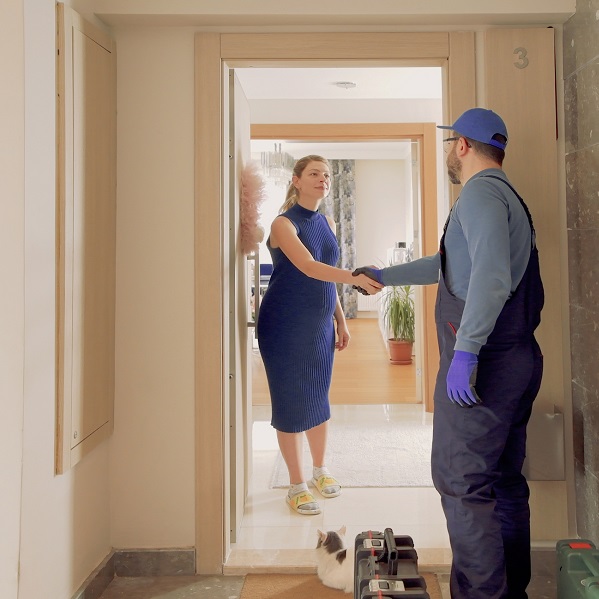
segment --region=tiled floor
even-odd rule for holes
[[[269,425],[270,408],[254,407],[254,445],[252,482],[239,537],[225,566],[225,573],[242,574],[252,571],[268,572],[281,570],[301,572],[313,572],[316,531],[335,529],[345,524],[350,539],[360,532],[370,529],[379,530],[390,527],[398,534],[407,534],[413,538],[418,553],[420,570],[437,572],[445,598],[449,599],[448,576],[451,555],[444,517],[437,492],[432,488],[345,488],[339,498],[320,500],[322,514],[315,516],[303,516],[293,513],[284,501],[285,489],[269,489],[269,482],[278,448],[274,431]],[[400,419],[432,424],[432,415],[425,412],[421,405],[377,405],[373,406],[332,406],[332,420],[352,422],[379,422]],[[551,550],[533,551],[533,579],[529,588],[529,597],[536,599],[555,599],[555,554]]]
[[[449,599],[448,575],[451,556],[444,518],[437,493],[433,488],[345,488],[339,498],[321,501],[322,514],[315,516],[303,516],[293,513],[284,501],[286,489],[269,489],[269,482],[278,450],[275,433],[269,424],[270,412],[269,407],[254,407],[254,445],[252,482],[239,537],[224,568],[225,577],[116,578],[102,596],[102,599],[151,599],[161,597],[176,599],[237,599],[243,585],[243,575],[249,572],[313,572],[317,529],[330,530],[346,524],[349,540],[363,530],[391,528],[398,534],[407,534],[413,538],[419,557],[419,570],[438,573],[444,599]],[[381,405],[377,406],[332,406],[332,418],[341,421],[374,422],[397,419],[431,423],[432,416],[424,412],[420,405]],[[528,592],[530,599],[555,599],[555,551],[533,551],[533,578]]]
[[[268,571],[285,567],[299,572],[312,570],[314,566],[313,550],[316,544],[317,530],[333,530],[346,525],[348,540],[365,530],[382,530],[389,526],[398,534],[406,534],[412,537],[418,550],[420,566],[450,564],[449,543],[438,496],[434,488],[344,488],[340,497],[320,501],[322,513],[315,516],[304,516],[293,513],[284,501],[286,489],[269,489],[269,483],[278,447],[274,430],[269,424],[270,408],[261,406],[254,408],[254,442],[252,483],[239,537],[226,564],[226,572],[245,573],[251,564],[252,570]],[[332,405],[332,420],[339,421],[376,423],[381,421],[408,420],[431,423],[432,415],[424,412],[421,405],[336,406]]]
[[[216,599],[239,599],[244,580],[243,576],[170,576],[168,577],[127,577],[115,578],[104,592],[99,599]]]
[[[178,576],[151,578],[144,577],[128,578],[115,578],[99,599],[239,599],[243,585],[244,576]],[[534,576],[528,590],[529,599],[556,599],[555,577],[553,571],[545,575],[538,575]],[[438,575],[443,599],[450,599],[447,574],[442,573]]]

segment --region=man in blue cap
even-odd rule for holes
[[[453,125],[438,127],[452,132],[444,142],[449,180],[464,187],[449,214],[437,254],[380,270],[368,267],[356,269],[355,274],[364,273],[386,285],[425,284],[439,283],[436,310],[436,322],[440,353],[440,366],[435,387],[432,459],[433,482],[442,499],[453,555],[450,588],[453,599],[525,599],[531,574],[529,488],[521,472],[525,456],[526,428],[542,378],[542,355],[534,336],[544,301],[533,223],[527,206],[511,185],[502,168],[508,136],[502,117],[490,110],[475,107],[462,114]]]

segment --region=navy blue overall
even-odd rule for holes
[[[525,458],[526,428],[542,378],[542,355],[533,333],[539,323],[544,295],[539,269],[538,253],[534,243],[534,230],[529,212],[522,199],[518,196],[528,216],[532,232],[533,245],[526,270],[516,290],[505,304],[487,341],[479,353],[476,390],[483,403],[471,408],[460,407],[447,398],[446,377],[454,352],[454,347],[465,303],[449,292],[445,284],[444,233],[441,242],[442,270],[436,304],[436,321],[440,355],[440,367],[435,386],[432,458],[432,474],[435,487],[439,493],[446,518],[453,556],[450,587],[452,599],[525,599],[531,574],[529,488],[521,472]]]

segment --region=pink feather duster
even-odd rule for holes
[[[264,229],[259,224],[260,210],[260,206],[266,198],[265,189],[265,182],[262,176],[260,167],[258,162],[252,161],[242,168],[240,183],[240,247],[243,254],[246,255],[258,250],[259,244],[264,239]]]

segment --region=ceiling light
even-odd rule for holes
[[[338,81],[334,83],[334,84],[339,87],[346,89],[349,89],[357,87],[357,83],[350,81]]]

